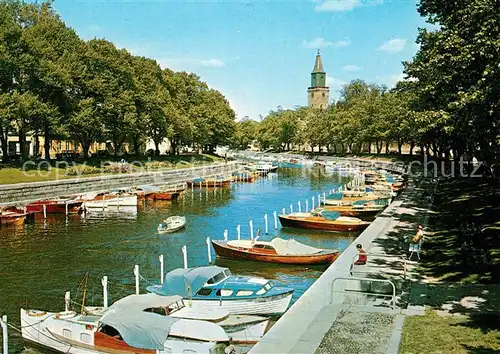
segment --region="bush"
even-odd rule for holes
[[[79,165],[77,166],[73,166],[69,167],[66,171],[67,175],[74,176],[97,174],[101,172],[102,171],[98,168],[91,166],[83,165]]]
[[[151,162],[146,162],[145,165],[147,170],[157,170],[166,168],[170,168],[172,167],[172,163],[164,161],[149,161]]]
[[[103,172],[108,173],[127,173],[134,172],[138,169],[136,167],[130,164],[126,163],[112,163],[108,165],[104,165]]]

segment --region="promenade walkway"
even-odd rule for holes
[[[253,347],[251,353],[397,353],[404,316],[414,314],[423,314],[424,306],[407,308],[411,282],[418,279],[415,271],[416,261],[407,262],[407,239],[414,234],[418,224],[426,225],[428,216],[429,196],[435,188],[436,184],[424,179],[411,179],[408,187],[339,257],[273,327],[257,345]],[[353,266],[357,252],[355,246],[359,242],[369,254],[367,265]],[[395,299],[393,299],[393,283],[395,288]]]

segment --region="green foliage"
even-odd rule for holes
[[[223,95],[217,91],[211,89],[194,74],[178,73],[160,67],[156,61],[147,58],[134,56],[124,49],[117,49],[114,44],[103,39],[95,39],[85,42],[61,20],[52,7],[52,2],[26,3],[20,0],[0,0],[0,139],[4,160],[8,159],[7,148],[7,138],[9,134],[18,134],[22,141],[28,134],[45,135],[45,155],[49,156],[50,140],[54,138],[69,138],[80,143],[86,158],[93,142],[111,140],[116,155],[123,150],[124,143],[128,143],[129,152],[139,153],[148,139],[154,141],[158,155],[159,145],[166,139],[170,140],[173,154],[177,153],[181,144],[188,145],[208,146],[212,152],[217,145],[230,143],[236,128],[234,112]]]

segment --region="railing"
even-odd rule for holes
[[[338,277],[332,280],[331,291],[332,295],[331,297],[330,304],[334,303],[333,302],[333,298],[335,293],[346,293],[346,290],[340,291],[334,291],[334,285],[337,280],[342,280],[361,281],[359,282],[365,281],[385,283],[391,284],[392,288],[392,295],[369,291],[355,291],[360,294],[373,295],[380,297],[391,297],[390,306],[393,310],[396,308],[396,288],[393,282],[389,280],[385,279],[368,278],[356,277]],[[350,291],[354,292],[354,290]]]
[[[389,257],[396,258],[401,258],[401,256],[399,255],[390,255],[378,253],[373,253],[365,252],[364,254],[368,256],[382,257],[391,258]],[[409,261],[405,258],[402,258],[403,264],[403,278],[406,279],[407,275],[407,261]],[[350,267],[350,274],[352,274],[354,263],[356,259],[357,259],[359,255],[357,253],[352,259]]]

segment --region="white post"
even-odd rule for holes
[[[290,204],[290,208],[291,212],[289,213],[293,214],[293,204]]]
[[[65,202],[65,214],[68,215],[68,204],[69,203]]]
[[[267,212],[265,215],[264,213],[265,227],[265,234],[268,234],[268,217]]]
[[[321,207],[321,194],[318,194],[318,200],[317,198],[318,202],[318,207]]]
[[[164,281],[164,256],[162,255],[159,256],[160,268],[160,273],[161,271],[160,280],[161,284],[163,285]]]
[[[184,244],[184,246],[182,246],[183,259],[184,265],[184,269],[187,269],[188,268],[187,259],[187,248]]]
[[[228,239],[228,231],[229,230],[225,229],[223,234],[224,236],[224,240],[227,241]]]
[[[45,220],[47,216],[46,210],[46,206],[44,203],[43,208],[43,214]]]
[[[101,278],[101,283],[103,287],[103,307],[104,309],[108,308],[108,287],[107,289],[108,282],[108,278],[107,276],[103,276],[102,280]]]
[[[298,201],[298,211],[300,214],[301,210],[301,203],[302,202]]]
[[[276,231],[278,227],[277,218],[277,212],[275,211],[273,211],[274,223],[274,228]]]
[[[323,202],[325,205],[326,198],[326,194],[327,193],[323,192]]]
[[[207,237],[206,240],[207,247],[208,259],[209,265],[212,261],[211,256],[210,239],[211,238]]]
[[[249,222],[250,234],[251,239],[252,241],[254,237],[253,230],[253,222],[251,219]]]
[[[69,291],[65,293],[65,299],[64,297],[65,303],[65,312],[69,312],[71,297],[70,298],[70,293]]]
[[[135,281],[136,295],[139,295],[140,291],[139,290],[139,265],[135,265],[134,269]]]
[[[282,210],[282,214],[285,215],[286,215],[286,211],[284,207]]]
[[[241,234],[241,227],[239,223],[237,226],[237,239],[240,240]]]
[[[308,211],[309,208],[309,204],[308,206],[309,203],[307,199],[306,198],[305,205],[305,211],[308,212],[309,210]]]
[[[3,352],[4,354],[8,354],[8,335],[7,316],[5,315],[3,315],[0,321],[2,329],[3,343]]]
[[[314,210],[315,206],[315,198],[316,197],[312,196],[312,201],[311,210]]]

